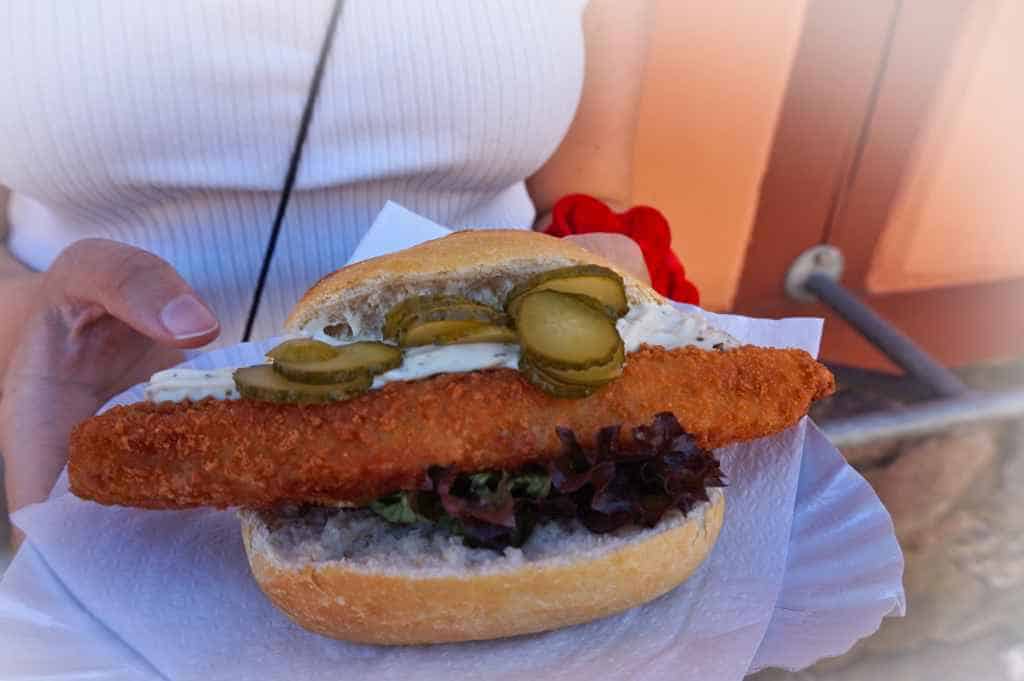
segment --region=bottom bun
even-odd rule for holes
[[[711,489],[711,500],[684,517],[678,512],[668,513],[654,529],[632,528],[605,535],[593,534],[574,521],[550,522],[538,527],[522,549],[507,549],[504,553],[463,547],[461,540],[433,527],[392,525],[365,510],[316,508],[277,515],[247,511],[240,512],[244,542],[254,577],[270,600],[303,627],[326,636],[358,642],[391,645],[437,643],[500,638],[543,631],[586,622],[634,607],[664,594],[685,580],[705,559],[717,539],[724,517],[724,495],[720,489]]]

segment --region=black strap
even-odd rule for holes
[[[288,168],[271,231],[254,291],[242,339],[243,342],[249,341],[282,225],[290,199],[319,92],[323,74],[333,43],[344,0],[334,0],[334,4],[305,103],[297,134],[292,149]]]

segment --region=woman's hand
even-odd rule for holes
[[[100,239],[77,241],[62,252],[47,272],[37,276],[32,304],[8,362],[0,405],[0,449],[4,457],[8,504],[11,510],[45,498],[66,462],[68,435],[75,424],[91,416],[111,396],[182,360],[181,348],[197,347],[212,341],[220,331],[215,316],[168,263],[152,254],[121,243]]]

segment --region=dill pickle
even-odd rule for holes
[[[403,329],[415,324],[436,321],[470,321],[501,325],[508,325],[510,318],[505,313],[485,305],[476,303],[431,308],[420,310],[407,315],[402,322]]]
[[[435,344],[439,345],[476,342],[502,342],[491,340],[501,328],[494,325],[472,320],[440,320],[413,324],[402,331],[399,336],[398,340],[400,347],[410,347]],[[515,340],[515,334],[508,330],[513,343]],[[472,339],[476,335],[478,339]]]
[[[478,303],[462,296],[448,295],[421,295],[407,298],[392,307],[386,315],[382,329],[382,334],[385,339],[396,340],[406,318],[414,313],[441,307],[449,307],[459,305],[473,305]]]
[[[322,361],[299,362],[275,360],[273,367],[279,374],[292,381],[309,384],[330,384],[346,382],[355,379],[361,374],[375,375],[400,366],[402,362],[402,351],[394,346],[372,341],[361,341],[333,348],[335,355]]]
[[[382,334],[385,339],[398,341],[407,329],[417,324],[442,321],[470,321],[508,326],[511,320],[505,313],[489,306],[460,296],[431,296],[427,295],[406,299],[394,307],[386,316]]]
[[[519,305],[516,321],[517,334],[524,353],[531,356],[533,362],[547,369],[562,369],[581,370],[608,364],[613,360],[622,343],[614,321],[594,306],[589,299],[582,296],[547,290],[526,293]]]
[[[311,385],[290,381],[276,372],[270,364],[237,369],[232,376],[242,398],[264,401],[286,403],[320,403],[344,400],[354,397],[366,392],[372,386],[372,378],[368,373],[362,374],[347,382],[324,385]]]
[[[266,355],[276,362],[281,361],[301,363],[325,361],[331,358],[337,353],[337,348],[330,344],[310,338],[298,338],[285,341],[269,351]]]
[[[516,332],[508,326],[489,324],[480,324],[476,328],[447,335],[441,335],[434,342],[438,344],[499,343],[516,343],[518,338]]]
[[[599,387],[621,377],[625,360],[624,346],[620,343],[619,347],[611,361],[605,364],[583,369],[559,369],[545,367],[540,360],[531,360],[535,365],[550,377],[563,383],[578,385],[585,385]]]
[[[519,306],[527,293],[543,290],[550,290],[587,296],[599,302],[613,319],[620,317],[628,313],[628,303],[622,278],[619,274],[607,268],[596,265],[583,265],[562,268],[538,274],[513,288],[506,298],[505,310],[513,317],[517,317]]]
[[[390,311],[386,317],[383,334],[386,339],[393,340],[403,347],[437,344],[488,342],[515,342],[515,336],[510,327],[511,320],[504,312],[461,296],[418,296],[401,302]]]
[[[596,391],[599,386],[566,383],[558,380],[535,365],[527,355],[523,354],[520,358],[519,365],[519,370],[530,383],[546,393],[560,398],[575,399],[584,398]]]

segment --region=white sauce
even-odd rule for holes
[[[626,352],[634,352],[644,344],[672,349],[684,346],[695,346],[709,350],[721,343],[725,347],[734,347],[739,344],[730,336],[709,326],[701,315],[681,311],[670,304],[649,304],[631,305],[627,315],[617,321],[617,328],[625,346]]]
[[[189,369],[171,369],[154,374],[145,388],[145,399],[154,402],[170,401],[175,402],[187,399],[195,401],[209,397],[220,399],[237,399],[239,395],[233,379],[233,368],[203,370]]]
[[[414,380],[428,377],[440,373],[454,373],[497,368],[517,368],[519,358],[519,346],[515,344],[499,343],[477,343],[473,344],[437,346],[421,346],[404,351],[403,364],[397,368],[377,376],[374,380],[372,388],[378,388],[389,382]]]
[[[709,326],[701,316],[681,311],[669,304],[640,304],[631,306],[628,314],[616,323],[627,352],[633,352],[643,344],[673,348],[690,345],[710,350],[716,347],[735,347],[738,343],[728,335]],[[373,389],[394,381],[417,380],[441,373],[454,373],[496,368],[517,368],[519,358],[519,346],[515,344],[482,343],[476,344],[416,347],[405,351],[402,366],[375,377]],[[146,398],[152,402],[194,400],[210,397],[218,399],[235,399],[239,396],[232,377],[233,368],[210,370],[175,369],[154,373],[145,389]],[[310,334],[320,339],[335,341],[324,336],[320,328]]]

